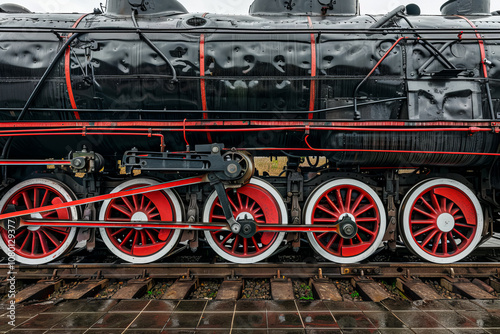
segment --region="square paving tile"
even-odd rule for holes
[[[266,308],[268,312],[297,312],[297,305],[296,305],[294,300],[266,300]]]
[[[48,332],[54,334],[83,334],[88,330],[86,329],[60,329],[62,328],[55,329],[53,328],[48,331]],[[23,333],[20,331],[16,333]],[[31,334],[31,332],[29,333]]]
[[[70,315],[67,313],[61,313],[57,314],[47,313],[42,313],[26,321],[20,325],[15,328],[22,329],[49,329],[57,323],[65,318]]]
[[[480,311],[458,311],[458,313],[469,319],[479,327],[485,327],[483,328],[492,327],[496,328],[500,327],[500,318],[492,315],[488,313],[483,310],[482,312]]]
[[[439,329],[435,328],[419,328],[417,329],[412,329],[414,333],[419,334],[431,334],[429,333],[436,334],[451,334],[452,332],[448,330],[443,328]]]
[[[383,312],[388,311],[387,308],[384,307],[382,303],[376,302],[366,301],[368,302],[356,302],[356,305],[358,309],[364,312],[370,312],[374,311],[375,312]]]
[[[428,301],[418,300],[419,301],[414,301],[413,304],[419,309],[425,311],[432,311],[437,310],[441,311],[450,310],[454,310],[452,306],[448,303],[443,302],[442,300],[432,300]]]
[[[169,313],[173,312],[179,303],[178,301],[164,300],[151,300],[149,304],[146,307],[143,312],[169,312]]]
[[[250,334],[248,333],[255,334],[268,334],[268,330],[264,329],[257,329],[249,328],[247,329],[233,329],[231,330],[231,334]]]
[[[382,329],[389,328],[396,329],[407,328],[395,315],[390,312],[366,312],[364,314],[376,328]]]
[[[189,330],[185,329],[184,330],[174,329],[165,329],[160,332],[160,333],[165,334],[192,334],[197,333],[193,330]]]
[[[88,329],[102,317],[106,313],[73,313],[53,326],[52,329]]]
[[[335,312],[342,312],[359,311],[359,309],[354,302],[350,301],[324,301],[324,304],[328,307],[330,311]]]
[[[343,332],[338,328],[319,329],[313,328],[309,328],[307,329],[306,330],[306,334],[339,334]],[[271,332],[270,334],[272,334]]]
[[[339,328],[339,326],[335,320],[330,312],[299,312],[302,319],[303,323],[306,328],[316,327],[321,328]]]
[[[148,300],[122,300],[109,311],[110,313],[119,312],[141,312],[148,305],[150,301]]]
[[[175,310],[175,312],[202,312],[205,308],[207,301],[203,300],[184,300],[180,301]]]
[[[280,328],[285,328],[292,329],[290,328],[298,329],[303,329],[304,327],[298,312],[293,313],[291,312],[267,312],[268,326],[269,329]]]
[[[446,328],[461,328],[465,327],[467,328],[474,327],[478,327],[476,323],[475,323],[463,316],[453,311],[431,311],[425,312],[430,316],[435,319]]]
[[[211,300],[209,301],[208,301],[205,308],[205,312],[233,312],[235,309],[236,302],[235,301],[217,300]]]
[[[213,312],[207,313],[205,312],[202,316],[197,328],[198,329],[230,329],[232,324],[233,316],[233,312],[225,312],[211,313]]]
[[[127,329],[125,332],[125,334],[157,334],[161,332],[161,330],[155,329],[157,330],[149,329],[138,329],[140,330],[132,329]]]
[[[458,311],[461,310],[480,311],[484,310],[482,307],[474,303],[469,300],[465,300],[455,299],[457,300],[450,299],[452,300],[445,299],[447,300],[441,300],[441,302],[450,306],[452,310]]]
[[[238,300],[236,304],[236,311],[239,312],[261,312],[266,309],[266,301],[260,300]]]
[[[500,300],[496,299],[497,300],[474,300],[472,301],[473,303],[482,307],[489,311],[498,310],[500,310]]]
[[[419,328],[443,328],[443,326],[439,324],[439,322],[433,318],[429,316],[424,312],[418,311],[404,311],[402,312],[394,312],[394,315],[400,320],[408,327],[412,329]]]
[[[479,328],[456,328],[448,328],[452,333],[457,334],[488,334],[488,333],[485,329]]]
[[[381,302],[381,303],[387,308],[391,311],[403,311],[418,310],[418,308],[411,302],[403,300],[397,300],[387,299]]]
[[[379,328],[378,331],[382,334],[413,334],[415,333],[411,330],[407,328]]]
[[[1,315],[3,316],[0,316],[0,333],[4,333],[12,329],[16,326],[18,326],[22,324],[24,322],[28,320],[29,319],[15,319],[14,326],[10,325],[9,322],[13,320],[9,318],[5,315]]]
[[[272,328],[274,329],[269,328],[267,332],[269,334],[305,334],[307,330],[303,329],[278,329]]]
[[[230,334],[231,332],[231,330],[229,329],[221,329],[215,330],[211,329],[205,330],[207,329],[198,329],[194,332],[197,334]]]
[[[129,329],[163,329],[165,325],[168,321],[170,317],[171,313],[165,312],[161,312],[159,313],[141,313],[134,321],[130,326]]]
[[[117,304],[119,302],[116,300],[91,300],[83,304],[83,306],[76,311],[74,312],[107,312]]]
[[[267,328],[267,323],[266,312],[238,312],[234,314],[233,324],[233,328],[239,328],[237,329],[248,328],[257,328],[255,329],[263,328]]]
[[[339,326],[343,330],[349,328],[376,328],[367,317],[361,312],[332,312],[333,315]]]
[[[19,318],[30,318],[49,309],[49,308],[53,307],[53,303],[46,303],[42,304],[35,304],[19,307],[19,304],[16,308],[16,319]]]
[[[296,301],[296,304],[299,310],[299,311],[320,312],[328,312],[329,310],[328,306],[321,300],[307,301],[302,301],[298,300],[300,301]]]
[[[92,327],[94,329],[124,329],[128,327],[134,320],[138,315],[138,313],[109,313],[99,319]]]
[[[188,313],[182,312],[172,313],[170,317],[166,325],[165,324],[165,329],[195,329],[199,322],[202,314],[201,312],[192,312]]]
[[[342,333],[345,334],[361,334],[380,333],[377,329],[373,328],[349,328],[345,329],[342,329]]]
[[[52,306],[44,311],[42,312],[45,313],[69,313],[78,312],[86,303],[86,301],[74,300],[66,300],[68,301],[63,301]]]

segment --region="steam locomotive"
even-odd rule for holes
[[[100,241],[119,258],[132,263],[151,263],[171,254],[180,243],[194,251],[203,243],[226,261],[238,263],[260,262],[286,246],[300,251],[307,244],[324,259],[339,263],[354,263],[367,259],[382,246],[397,251],[401,244],[426,261],[445,264],[467,259],[471,252],[498,229],[500,193],[500,12],[491,12],[489,0],[451,0],[443,4],[440,16],[422,16],[417,5],[400,6],[384,15],[361,15],[357,0],[254,0],[247,17],[189,12],[175,0],[107,0],[107,6],[88,14],[39,14],[14,4],[0,5],[0,143],[1,155],[0,248],[20,263],[37,265],[52,261],[71,251],[76,243],[91,250]],[[287,163],[281,174],[273,176],[255,167],[255,157],[285,157]]]

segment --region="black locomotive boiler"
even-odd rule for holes
[[[0,50],[1,248],[24,264],[42,264],[54,260],[77,246],[92,249],[101,240],[110,251],[125,261],[146,264],[169,255],[179,243],[196,251],[202,242],[227,261],[247,264],[263,260],[285,247],[299,250],[307,244],[324,259],[339,263],[354,263],[371,257],[383,244],[394,251],[400,243],[427,262],[450,263],[465,259],[478,245],[496,231],[500,208],[500,12],[491,12],[489,0],[452,0],[443,4],[440,16],[422,16],[417,5],[401,6],[384,15],[360,15],[357,0],[254,0],[246,17],[189,12],[175,0],[107,0],[107,6],[86,14],[39,14],[14,4],[0,5]],[[279,177],[255,168],[255,157],[286,157],[287,164]]]

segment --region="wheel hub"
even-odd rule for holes
[[[437,226],[441,232],[445,232],[445,233],[449,232],[453,230],[455,226],[455,220],[453,216],[451,214],[447,213],[443,213],[438,216],[437,221]]]
[[[254,236],[256,232],[256,224],[254,220],[254,218],[251,213],[247,212],[242,212],[237,215],[236,220],[240,225],[240,229],[238,233],[241,236],[245,238],[250,238]]]
[[[40,213],[34,213],[30,215],[31,219],[43,219],[43,218]],[[26,228],[30,231],[38,231],[40,228],[40,226],[28,226],[28,228]]]
[[[358,232],[358,228],[354,219],[352,218],[354,218],[351,214],[347,213],[342,215],[341,215],[338,222],[338,232],[341,237],[345,239],[353,239],[356,235]]]

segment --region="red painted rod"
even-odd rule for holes
[[[129,190],[108,194],[62,203],[53,205],[19,211],[0,215],[0,220],[2,220],[17,217],[54,210],[67,208],[75,206],[88,204],[122,197],[148,193],[161,190],[189,185],[199,184],[197,183],[207,182],[207,175],[198,176],[184,179],[167,182],[156,185],[150,186]]]
[[[148,128],[157,127],[174,127],[181,128],[213,126],[232,127],[242,127],[257,126],[278,127],[293,126],[303,128],[307,126],[312,127],[322,127],[326,126],[333,127],[339,126],[350,127],[370,126],[371,127],[405,127],[405,129],[415,127],[436,127],[451,126],[476,127],[480,126],[487,127],[499,127],[500,123],[496,122],[468,122],[452,122],[448,121],[444,122],[419,122],[410,121],[406,122],[396,121],[337,121],[326,122],[308,121],[218,121],[213,120],[197,121],[192,121],[186,120],[186,122],[182,121],[100,121],[93,122],[83,121],[57,121],[49,122],[45,121],[39,122],[0,122],[0,128],[41,128],[72,127],[80,129],[84,127],[86,128],[99,127],[110,127],[115,129],[119,127],[133,127],[134,132],[138,130],[137,127],[144,127]]]
[[[21,226],[38,226],[57,227],[61,226],[68,227],[83,227],[106,228],[144,228],[167,229],[199,230],[222,231],[231,231],[227,223],[223,224],[217,223],[207,223],[195,224],[187,223],[165,222],[142,222],[124,221],[120,222],[100,221],[82,221],[60,220],[50,220],[31,219],[27,220],[21,220]],[[303,232],[329,232],[338,233],[338,225],[294,225],[272,224],[256,224],[256,228],[257,232],[294,232],[298,233]]]
[[[468,132],[472,133],[479,132],[493,132],[492,128],[468,127],[432,128],[415,128],[411,127],[403,128],[377,128],[355,127],[319,126],[286,126],[282,127],[246,128],[226,128],[204,129],[187,129],[137,128],[117,128],[89,127],[60,129],[26,129],[6,130],[0,131],[0,135],[16,136],[18,134],[28,134],[47,135],[51,133],[55,135],[81,135],[84,131],[86,135],[138,135],[161,136],[161,134],[149,132],[218,132],[222,133],[227,132],[257,132],[280,131],[348,131],[352,132],[356,131],[369,132]],[[112,133],[95,133],[91,131],[117,131]],[[125,133],[119,131],[135,131]],[[74,131],[71,133],[67,133],[63,131]],[[76,131],[82,131],[77,134]]]
[[[71,165],[71,161],[67,160],[12,160],[8,160],[0,159],[0,166],[7,165],[15,166],[36,165]]]

